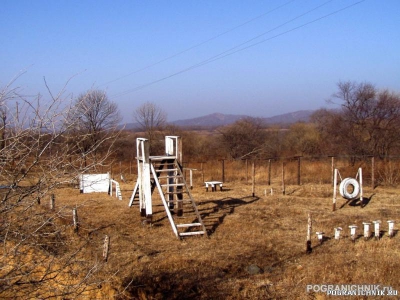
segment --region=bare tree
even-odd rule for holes
[[[338,83],[338,92],[334,94],[334,97],[342,101],[340,110],[332,111],[322,110],[316,113],[313,118],[324,139],[329,141],[337,150],[343,154],[354,155],[377,155],[381,157],[385,157],[392,153],[399,145],[400,130],[398,129],[400,124],[400,95],[387,90],[379,91],[371,83],[359,83],[347,81]]]
[[[266,149],[266,145],[267,133],[264,125],[261,119],[255,118],[248,118],[237,121],[233,124],[221,129],[220,132],[222,135],[222,144],[232,158],[235,159],[254,158],[262,154]]]
[[[92,148],[92,145],[97,145],[101,141],[106,141],[108,136],[113,136],[117,130],[121,117],[116,103],[110,101],[104,91],[96,90],[90,90],[85,93],[80,95],[75,102],[73,108],[70,112],[69,120],[73,126],[70,127],[74,132],[85,135],[85,138],[79,141],[79,146],[81,147],[83,156],[86,158]],[[98,149],[91,152],[96,154]]]
[[[149,138],[150,152],[154,152],[160,150],[160,144],[158,140],[164,129],[166,125],[167,120],[167,116],[165,112],[161,108],[155,104],[151,102],[146,102],[137,108],[134,112],[133,116],[135,121],[139,124],[140,128],[145,134],[148,140]]]
[[[2,116],[0,125],[2,130],[3,146],[0,150],[0,214],[1,218],[0,229],[1,246],[0,251],[0,298],[38,298],[42,299],[55,297],[66,298],[74,298],[84,291],[97,283],[93,275],[102,265],[97,261],[86,261],[83,257],[90,239],[85,237],[68,238],[69,225],[64,224],[61,217],[66,214],[66,207],[61,207],[56,211],[45,210],[40,204],[43,199],[60,187],[75,183],[80,173],[93,169],[98,164],[105,164],[112,151],[112,141],[117,135],[107,135],[108,146],[97,159],[84,166],[79,144],[88,137],[85,133],[74,132],[71,137],[72,129],[76,127],[78,119],[72,120],[68,118],[76,112],[72,99],[64,96],[64,90],[54,96],[50,91],[46,99],[41,95],[31,98],[21,97],[17,89],[7,85],[0,93],[0,101]],[[99,146],[105,144],[105,140],[98,140],[85,150],[87,154],[95,152]],[[76,143],[67,143],[71,139],[75,139]]]

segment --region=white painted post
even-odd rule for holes
[[[364,239],[367,240],[370,238],[370,227],[371,223],[367,222],[363,222],[364,228]]]
[[[139,198],[141,215],[147,217],[147,221],[151,223],[152,215],[152,205],[151,190],[150,171],[149,148],[148,140],[143,138],[137,138],[137,151],[138,169],[139,183],[140,181],[139,190]]]
[[[324,232],[316,232],[317,236],[318,239],[320,244],[322,244],[324,236]]]
[[[333,208],[332,208],[334,212],[336,210],[336,206],[337,190],[337,174],[338,170],[336,169],[334,169],[334,174],[333,191]]]
[[[375,220],[377,221],[373,221],[374,225],[374,231],[375,239],[378,239],[379,241],[380,237],[380,225],[381,221],[379,220]]]
[[[359,177],[360,193],[360,197],[361,205],[363,205],[363,187],[362,172],[362,168],[359,168]]]
[[[190,169],[190,189],[193,189],[193,169]]]
[[[334,232],[335,236],[335,239],[338,240],[340,239],[340,233],[342,230],[342,228],[340,227],[336,227],[335,229],[334,227],[335,233]]]
[[[352,242],[355,242],[356,236],[356,230],[357,226],[355,225],[351,225],[349,226],[350,230],[350,233]]]
[[[308,213],[308,217],[307,234],[306,249],[306,253],[308,254],[312,252],[311,237],[312,228],[312,224],[311,213]]]
[[[395,221],[391,220],[386,221],[388,222],[388,235],[391,239],[394,235],[394,222]]]

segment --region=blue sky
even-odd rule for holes
[[[3,86],[21,71],[26,71],[16,82],[27,94],[40,92],[46,95],[43,76],[53,92],[57,92],[73,76],[66,89],[75,96],[92,88],[105,89],[111,100],[117,103],[126,122],[132,122],[134,109],[146,102],[154,102],[167,113],[169,121],[197,117],[217,112],[229,114],[244,114],[256,117],[267,117],[299,110],[329,107],[326,101],[336,90],[336,82],[348,80],[373,83],[378,87],[400,92],[400,0],[366,0],[357,4],[358,0],[302,1],[219,0],[113,1],[38,0],[34,1],[3,0],[0,12],[0,33],[2,37],[0,52],[0,85]],[[231,55],[206,63],[221,54]],[[340,11],[351,4],[357,5]]]

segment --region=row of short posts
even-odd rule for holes
[[[380,233],[380,226],[381,222],[380,220],[376,220],[371,223],[369,222],[363,222],[364,235],[364,239],[367,240],[371,238],[371,231],[370,229],[373,222],[374,225],[374,238],[378,240],[379,240],[381,236]],[[387,220],[388,226],[388,237],[391,238],[394,236],[394,223],[396,223],[392,220]],[[352,241],[355,242],[356,236],[356,229],[359,227],[355,225],[351,225],[349,226],[350,232],[350,236]],[[338,240],[340,239],[340,233],[343,229],[340,227],[336,227],[335,230],[335,239]]]
[[[364,240],[369,240],[371,237],[371,225],[374,224],[374,238],[378,241],[381,237],[380,224],[383,223],[379,220],[371,222],[363,222],[364,236]],[[306,253],[308,254],[312,252],[311,240],[312,224],[311,214],[308,214],[307,234],[306,249]],[[357,225],[349,225],[350,233],[350,238],[352,242],[356,242],[355,241],[357,237],[356,233]],[[390,238],[394,237],[394,227],[395,221],[391,220],[388,220],[388,237]],[[344,229],[340,227],[336,227],[334,230],[334,236],[335,240],[340,240],[341,233]],[[322,244],[324,240],[324,232],[316,232],[317,238],[320,244]]]

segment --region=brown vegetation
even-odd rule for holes
[[[306,284],[380,284],[398,289],[400,284],[397,274],[400,258],[398,234],[390,240],[385,233],[380,241],[372,240],[364,241],[362,237],[362,221],[382,220],[382,230],[387,231],[386,220],[398,218],[400,206],[396,198],[396,189],[386,187],[374,189],[367,186],[363,196],[369,200],[365,207],[361,207],[359,202],[339,200],[337,212],[331,212],[332,187],[329,183],[319,182],[287,186],[286,195],[282,195],[279,177],[274,176],[272,187],[263,183],[261,167],[257,172],[257,181],[255,197],[251,197],[251,185],[245,183],[245,172],[236,170],[244,180],[227,181],[222,192],[206,193],[201,181],[200,172],[195,177],[195,187],[192,192],[209,233],[207,238],[192,237],[179,240],[174,236],[162,205],[154,192],[154,226],[143,225],[137,205],[130,208],[127,205],[136,177],[127,175],[128,183],[122,184],[123,202],[104,194],[79,194],[78,189],[64,188],[59,190],[56,196],[56,211],[63,212],[56,215],[53,222],[60,222],[69,229],[64,231],[63,239],[75,245],[63,245],[54,256],[54,266],[61,262],[69,249],[80,243],[84,244],[78,261],[75,282],[87,285],[73,295],[77,298],[154,299],[219,299],[324,299],[323,293],[306,293]],[[309,256],[305,252],[307,213],[312,212],[313,222],[313,252]],[[41,295],[49,294],[68,278],[61,275],[41,285]],[[107,263],[102,261],[103,242],[105,234],[110,237],[110,251]],[[77,234],[72,229],[72,207],[78,207],[80,228]],[[97,268],[89,282],[82,282],[87,273],[81,271],[86,266],[95,265],[97,261]],[[355,244],[350,241],[348,225],[358,224],[358,236]],[[333,229],[338,226],[344,227],[343,238],[339,241],[333,240]],[[325,231],[326,239],[322,245],[318,244],[314,231]],[[310,164],[306,169],[316,171],[321,165]],[[31,209],[46,210],[46,203]],[[329,160],[325,176],[329,178]],[[36,260],[41,259],[41,253],[35,253]],[[269,195],[271,187],[275,194]]]

